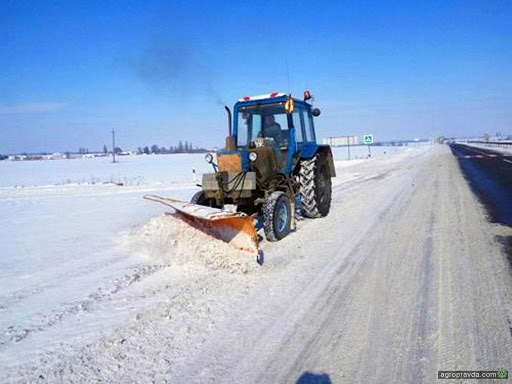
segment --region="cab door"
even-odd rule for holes
[[[306,138],[304,130],[304,122],[303,115],[304,109],[296,105],[293,114],[292,112],[292,117],[293,125],[295,129],[295,141],[296,145],[295,152],[300,152],[306,141]]]
[[[289,146],[288,150],[292,153],[287,153],[287,159],[285,173],[289,174],[296,166],[299,159],[297,155],[302,149],[306,142],[305,138],[304,129],[304,123],[302,115],[303,113],[303,108],[296,103],[293,113],[289,116],[288,123],[289,140],[288,138]]]

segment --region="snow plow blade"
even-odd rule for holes
[[[244,213],[238,212],[226,212],[220,209],[195,204],[174,199],[161,197],[152,195],[148,195],[143,198],[153,201],[161,203],[172,208],[177,212],[178,216],[191,225],[205,232],[226,242],[235,247],[251,253],[255,255],[259,255],[259,242],[252,218]]]

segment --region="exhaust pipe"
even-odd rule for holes
[[[232,115],[230,110],[228,106],[226,104],[224,107],[228,115],[228,136],[232,136]]]
[[[234,150],[236,149],[236,145],[234,136],[232,134],[232,114],[228,106],[224,106],[228,116],[228,135],[226,138],[226,150]]]

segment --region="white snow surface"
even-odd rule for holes
[[[143,199],[144,195],[149,193],[189,200],[194,192],[203,172],[211,172],[211,166],[204,161],[204,154],[178,154],[118,157],[118,163],[112,164],[109,158],[36,161],[0,161],[0,243],[1,247],[0,274],[0,363],[6,364],[21,361],[40,350],[48,350],[64,341],[76,343],[116,323],[125,315],[138,309],[136,305],[116,301],[115,307],[105,305],[106,313],[90,315],[91,307],[102,306],[122,286],[130,285],[141,274],[152,274],[169,265],[185,266],[189,268],[224,268],[240,271],[238,262],[234,262],[237,250],[192,228],[171,216],[164,216],[165,207]],[[387,148],[383,147],[373,151],[374,159],[411,150],[405,147]],[[364,160],[342,161],[345,157],[344,148],[334,148],[336,164],[341,168]],[[336,183],[360,176],[356,173],[341,172]],[[352,156],[367,157],[367,147],[358,149],[352,148]],[[244,270],[254,267],[253,259],[247,264],[247,256],[243,254],[240,258]],[[28,336],[30,343],[19,343]],[[221,257],[228,252],[231,257]]]
[[[170,155],[121,157],[116,165],[104,158],[26,162],[0,162],[0,368],[10,382],[87,382],[98,380],[109,382],[176,382],[177,377],[186,382],[210,382],[227,372],[225,380],[243,377],[245,367],[251,373],[250,382],[267,382],[269,377],[259,377],[249,366],[274,348],[272,340],[285,337],[283,331],[306,314],[304,310],[317,301],[315,289],[303,291],[304,309],[293,305],[284,313],[277,304],[280,295],[289,295],[297,283],[303,283],[325,269],[318,279],[336,279],[337,261],[326,259],[333,249],[345,249],[344,243],[334,244],[332,236],[337,225],[347,232],[347,247],[361,235],[356,229],[375,225],[386,216],[367,217],[362,212],[374,206],[376,212],[389,204],[401,196],[380,184],[410,185],[416,182],[409,164],[416,160],[424,168],[439,151],[439,147],[426,145],[414,147],[372,147],[372,159],[367,159],[367,147],[351,147],[353,161],[346,161],[347,148],[333,148],[338,176],[333,181],[333,204],[327,241],[310,244],[301,235],[301,230],[312,232],[315,224],[310,220],[298,221],[298,230],[279,243],[261,242],[266,260],[261,267],[252,257],[182,222],[161,205],[142,199],[148,193],[188,200],[196,190],[203,172],[211,172],[202,155]],[[245,356],[243,344],[232,350],[233,357],[244,355],[236,371],[218,364],[203,366],[217,347],[226,352],[235,340],[242,340],[251,353]],[[250,334],[254,325],[255,338],[269,319],[276,322],[285,321],[286,327],[273,329],[264,348]],[[367,313],[365,308],[352,308],[350,302],[346,310],[354,316],[347,319],[347,327],[356,324],[357,316]],[[506,363],[511,351],[504,346],[491,352],[503,354]],[[346,369],[352,373],[358,367],[353,357]],[[229,336],[219,331],[236,321]],[[414,290],[412,278],[401,283],[410,291]],[[439,334],[441,349],[450,343]],[[390,323],[400,323],[401,313],[397,313]],[[418,359],[428,359],[419,346]],[[444,315],[449,314],[454,303],[448,303]],[[272,284],[280,288],[271,292],[265,289]],[[361,286],[365,293],[371,294],[372,287]],[[360,189],[366,183],[373,186],[374,190]],[[421,275],[420,269],[402,272]],[[415,376],[413,382],[425,381],[423,376]],[[370,197],[373,191],[380,192],[372,202]],[[456,329],[450,328],[442,333],[443,337]],[[271,317],[281,310],[283,318]],[[454,365],[444,369],[460,368],[451,357]],[[424,220],[419,212],[413,219]],[[510,311],[508,301],[502,311]],[[370,205],[358,204],[358,198]],[[347,209],[346,216],[337,210]],[[455,323],[442,323],[456,328]]]
[[[117,164],[112,164],[111,157],[84,158],[34,161],[0,161],[0,187],[17,187],[78,184],[83,185],[110,183],[121,183],[126,186],[139,186],[143,185],[162,186],[189,184],[193,180],[192,167],[199,173],[208,171],[212,167],[204,161],[204,154],[176,154],[172,155],[155,155],[121,156],[116,157]]]

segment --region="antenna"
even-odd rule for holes
[[[291,94],[292,88],[291,74],[290,73],[288,59],[285,59],[286,70],[287,74],[288,91],[287,93]]]

